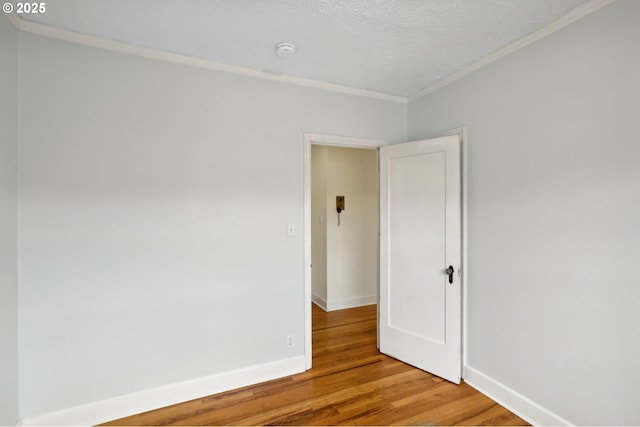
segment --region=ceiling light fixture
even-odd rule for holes
[[[278,56],[282,58],[286,58],[290,57],[294,55],[296,51],[296,47],[293,43],[287,42],[281,42],[276,45],[276,47],[275,51]]]

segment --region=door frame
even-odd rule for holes
[[[305,334],[304,345],[305,369],[311,369],[312,365],[312,319],[311,314],[312,292],[311,279],[312,281],[311,264],[311,152],[312,145],[319,145],[350,148],[354,148],[377,149],[382,146],[387,145],[386,141],[380,140],[346,137],[332,135],[309,133],[304,133],[304,235],[303,239],[304,243],[304,327]],[[379,292],[379,284],[378,282],[377,289]]]

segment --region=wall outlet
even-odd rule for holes
[[[287,348],[291,348],[295,346],[295,339],[294,335],[288,335],[287,338]]]

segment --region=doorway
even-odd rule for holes
[[[310,369],[312,364],[311,341],[312,333],[311,300],[325,309],[333,310],[360,305],[377,303],[378,277],[378,221],[377,216],[378,204],[377,149],[385,144],[385,141],[350,138],[313,134],[305,134],[304,146],[305,154],[305,186],[304,191],[305,245],[305,368]],[[314,171],[312,164],[312,155],[314,151],[319,158],[316,165],[316,171],[323,161],[338,160],[323,169],[328,172],[324,176],[332,175],[327,181],[333,181],[339,184],[321,185],[328,190],[318,198],[326,202],[312,203],[312,175]],[[369,157],[374,156],[376,167],[365,179],[354,180],[350,185],[340,187],[339,182],[351,175],[359,175],[360,168],[357,161],[352,164],[353,155],[357,155],[359,150],[368,151]],[[362,209],[373,203],[362,195],[360,191],[352,192],[353,187],[368,185],[375,187],[374,218],[363,221]],[[344,265],[354,258],[373,257],[374,266],[368,271],[357,271]],[[356,255],[349,256],[340,251],[350,246],[362,246],[361,236],[370,227],[373,231],[372,235],[365,236],[368,251],[355,250]],[[348,279],[356,277],[358,282],[374,280],[373,293],[368,295],[360,285],[339,287]],[[317,252],[325,250],[327,244],[335,249],[332,254],[324,259],[312,260],[312,247],[315,243]],[[323,276],[322,269],[336,267],[342,278],[332,278],[330,273]],[[344,209],[339,215],[336,209],[336,196],[344,196]],[[319,285],[312,289],[313,280],[327,283],[326,292]],[[313,226],[322,221],[326,227],[323,240],[323,228]],[[315,227],[316,236],[312,236]],[[311,266],[315,263],[315,270]]]

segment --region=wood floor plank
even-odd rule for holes
[[[313,368],[306,372],[224,393],[217,394],[117,420],[103,425],[122,425],[528,425],[523,420],[464,383],[456,385],[379,353],[376,347],[377,309],[375,305],[326,313],[314,305],[312,312],[313,332]]]

